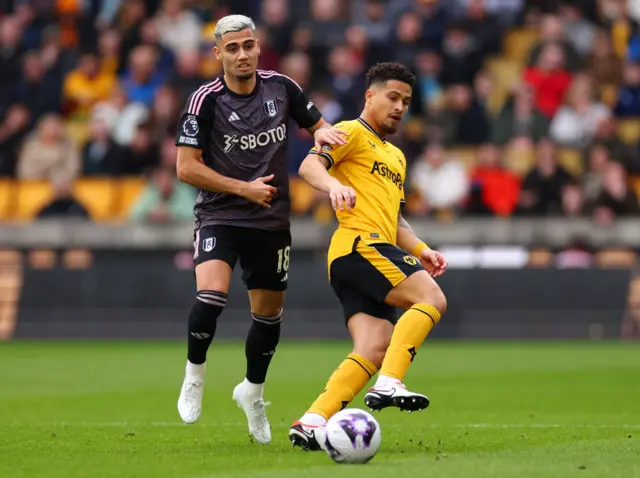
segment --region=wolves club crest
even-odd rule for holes
[[[265,102],[264,103],[264,107],[266,114],[270,117],[274,117],[276,116],[278,112],[277,103],[273,100],[269,100]]]

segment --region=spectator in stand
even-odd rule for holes
[[[616,116],[622,118],[640,118],[640,63],[628,62],[624,68],[624,82],[620,87],[618,101],[614,111]]]
[[[121,41],[121,34],[116,30],[110,29],[102,32],[100,35],[98,42],[98,49],[101,65],[101,70],[102,74],[114,75],[118,75],[120,57]]]
[[[122,84],[130,101],[142,103],[147,106],[151,104],[156,91],[163,83],[164,77],[157,71],[157,57],[152,47],[148,46],[139,46],[134,49],[131,54],[128,71],[126,71],[122,79]]]
[[[38,122],[34,136],[27,140],[19,156],[17,172],[18,179],[33,180],[40,180],[47,179],[54,183],[67,182],[72,181],[77,177],[80,170],[80,156],[75,144],[66,137],[62,120],[58,115],[49,114],[42,117]]]
[[[588,203],[593,203],[601,193],[604,180],[604,171],[611,160],[609,150],[604,144],[598,143],[593,143],[587,151],[587,166],[583,181],[583,188],[585,199]]]
[[[498,53],[502,45],[502,26],[498,19],[488,12],[486,6],[486,0],[469,0],[466,9],[466,15],[467,29],[477,42],[480,53],[483,57]]]
[[[19,20],[15,17],[8,16],[0,20],[0,109],[4,110],[5,106],[9,104],[12,100],[12,95],[14,86],[20,78],[20,71],[21,59],[24,52],[21,43],[22,29]],[[5,111],[0,111],[1,115]]]
[[[629,15],[630,10],[628,5],[633,5],[635,1],[613,0],[600,0],[600,20],[611,33],[612,42],[617,55],[621,58],[625,58],[627,54],[629,43],[632,38],[638,31],[638,24]]]
[[[269,37],[267,29],[262,26],[257,26],[256,31],[256,37],[260,45],[260,55],[258,61],[258,68],[267,71],[278,70],[281,56],[272,46],[271,37]]]
[[[89,137],[82,150],[82,176],[115,176],[120,175],[124,166],[123,151],[111,138],[109,126],[102,118],[94,118],[90,124]]]
[[[54,190],[53,199],[43,208],[37,214],[37,219],[68,219],[72,218],[81,219],[90,219],[90,215],[84,206],[74,197],[72,184],[68,182],[54,183]]]
[[[293,24],[290,17],[290,0],[264,0],[261,5],[261,24],[266,30],[265,34],[269,39],[271,48],[280,55],[288,54],[292,39],[293,29]]]
[[[612,114],[604,104],[594,101],[594,96],[592,80],[587,74],[580,74],[575,77],[571,86],[567,93],[565,103],[557,112],[550,126],[551,137],[559,144],[566,147],[582,148],[587,146],[594,137],[600,123]]]
[[[184,51],[192,51],[198,49],[201,39],[202,23],[196,14],[185,8],[183,0],[164,0],[157,16],[157,26],[161,44],[171,50],[178,58]]]
[[[314,71],[314,75],[323,76],[328,72],[326,66],[331,60],[327,61],[331,51],[345,43],[345,33],[349,24],[343,17],[345,5],[341,0],[311,0],[310,5],[311,21],[303,25],[308,33],[308,49],[305,49],[314,60],[313,65]]]
[[[524,82],[514,87],[513,92],[506,102],[497,118],[493,123],[491,136],[492,142],[498,145],[504,145],[514,138],[526,138],[535,143],[548,135],[550,121],[534,104],[534,96],[532,88]]]
[[[352,55],[352,51],[347,46],[338,46],[332,50],[329,59],[329,68],[331,75],[330,81],[333,95],[341,104],[346,118],[356,118],[360,113],[362,109],[362,92],[365,87],[362,72]]]
[[[315,105],[322,114],[326,121],[332,124],[338,123],[344,118],[343,109],[339,102],[332,96],[330,92],[325,89],[319,89],[311,92],[311,98]]]
[[[441,145],[433,144],[426,148],[422,157],[414,166],[409,177],[412,189],[419,194],[424,206],[424,211],[449,211],[458,208],[468,193],[470,184],[463,164],[456,159],[449,157]]]
[[[597,142],[606,146],[609,151],[612,158],[622,163],[629,172],[635,174],[640,173],[640,155],[638,149],[638,145],[628,145],[619,138],[617,133],[618,129],[618,120],[612,116],[602,121],[599,125],[594,140]]]
[[[152,139],[154,143],[160,143],[163,139],[169,135],[174,135],[176,130],[180,114],[181,114],[182,103],[178,101],[177,93],[169,86],[166,85],[159,88],[156,92],[150,113],[149,121],[152,132]]]
[[[144,104],[133,102],[129,102],[125,89],[116,85],[109,100],[97,104],[93,109],[92,118],[98,118],[104,121],[108,126],[115,142],[121,146],[126,146],[130,144],[134,136],[135,132],[137,126],[148,119],[149,115],[148,109]]]
[[[579,218],[584,216],[586,212],[585,201],[585,197],[582,186],[576,179],[570,179],[563,187],[561,191],[561,210],[560,212],[563,217],[572,218]]]
[[[122,41],[119,64],[122,70],[126,67],[127,61],[135,47],[141,42],[141,31],[147,12],[147,8],[144,0],[126,0],[123,4],[122,8],[119,14],[119,18],[116,24],[117,29],[122,33]]]
[[[61,103],[61,98],[60,83],[55,75],[48,75],[40,52],[33,51],[25,54],[23,58],[22,73],[22,77],[14,87],[12,98],[13,102],[25,104],[31,112],[34,119],[36,119],[47,113],[51,113],[59,111]]]
[[[169,83],[177,92],[181,104],[185,104],[190,94],[207,81],[200,71],[202,57],[199,51],[191,51],[184,53],[178,57],[175,71]]]
[[[479,191],[482,205],[495,216],[510,216],[517,206],[520,192],[520,177],[505,169],[501,163],[501,150],[496,146],[489,143],[479,147],[477,161],[478,165],[471,174],[471,182],[475,189]]]
[[[629,188],[627,174],[624,168],[620,163],[614,162],[609,162],[605,169],[603,187],[601,192],[594,205],[594,216],[597,221],[602,224],[609,224],[617,217],[622,217],[635,216],[640,213],[640,209],[637,195]]]
[[[141,175],[158,166],[160,159],[158,144],[152,141],[152,132],[150,123],[145,123],[137,125],[131,143],[123,151],[123,165],[119,173],[125,175]]]
[[[416,86],[414,89],[414,94],[418,95],[424,112],[436,101],[442,96],[443,92],[439,78],[442,71],[442,60],[436,51],[424,50],[418,54],[416,58],[417,80]]]
[[[422,29],[422,39],[423,45],[427,48],[437,48],[441,45],[444,34],[445,27],[448,21],[446,9],[447,7],[447,2],[443,0],[412,0],[410,8],[420,15],[423,24]],[[399,8],[399,4],[401,4],[401,0],[390,2],[390,8]]]
[[[422,31],[423,25],[422,18],[415,12],[409,11],[402,14],[399,19],[395,29],[395,44],[393,48],[393,54],[395,61],[405,64],[410,65],[414,63],[416,57],[421,49],[428,45],[422,43]]]
[[[163,168],[156,168],[151,175],[151,180],[134,205],[129,217],[134,221],[140,223],[167,223],[193,220],[193,206],[196,196],[192,187],[178,180],[173,172]]]
[[[443,62],[443,71],[441,77],[441,81],[444,85],[459,84],[457,83],[471,84],[482,64],[482,58],[477,48],[477,44],[473,38],[466,30],[463,24],[450,24],[446,29],[442,44]]]
[[[353,12],[353,24],[363,27],[371,44],[373,49],[386,44],[392,32],[392,25],[390,15],[388,15],[388,6],[386,0],[356,0]]]
[[[571,176],[563,167],[558,164],[555,144],[549,139],[544,139],[537,143],[536,154],[536,163],[532,170],[525,176],[522,184],[518,210],[517,212],[524,215],[546,215],[558,212],[561,208],[561,189],[570,181]]]
[[[527,66],[532,67],[538,64],[541,55],[548,45],[553,44],[558,46],[561,50],[565,65],[568,70],[573,72],[582,68],[583,61],[579,54],[571,43],[567,39],[562,21],[557,15],[551,14],[546,14],[543,19],[540,30],[540,40],[533,47],[530,54]]]
[[[468,146],[479,145],[488,141],[490,132],[488,116],[486,111],[475,99],[472,91],[470,87],[463,84],[451,86],[447,92],[448,102],[448,108],[443,114],[442,120],[445,130],[446,145],[463,145]]]
[[[158,72],[166,76],[175,69],[177,59],[187,54],[193,50],[182,50],[179,55],[169,48],[161,43],[159,27],[160,28],[158,21],[152,19],[144,22],[141,27],[140,32],[141,39],[140,44],[150,47],[154,51],[157,62],[156,67]]]
[[[57,89],[62,89],[62,80],[69,72],[75,68],[77,61],[76,48],[70,48],[65,42],[63,28],[57,25],[50,25],[45,28],[42,37],[42,44],[39,51],[47,74],[48,80],[52,85],[55,80]]]
[[[307,54],[300,52],[292,52],[282,59],[280,71],[293,80],[304,90],[308,90],[310,86],[312,70],[312,63],[311,59]],[[292,121],[289,127],[288,164],[289,171],[291,175],[296,175],[301,162],[313,145],[313,140],[310,134],[304,129],[298,128]],[[321,108],[321,105],[316,103],[316,107]]]
[[[504,26],[512,25],[516,20],[525,5],[525,0],[483,0],[484,7],[488,13],[498,19]],[[476,0],[447,0],[446,5],[452,15],[457,18],[462,17],[466,14],[468,5]]]
[[[78,67],[67,75],[64,81],[63,92],[63,98],[65,105],[65,109],[68,114],[86,116],[97,102],[107,100],[110,96],[116,81],[114,74],[102,70],[99,59],[95,53],[91,52],[86,52],[81,57]]]
[[[14,104],[8,108],[4,119],[0,125],[0,177],[14,177],[16,173],[16,168],[18,160],[18,155],[23,141],[29,132],[31,124],[31,116],[29,111],[25,106],[18,104]]]
[[[595,83],[600,86],[607,85],[618,85],[622,79],[623,62],[614,52],[608,32],[601,30],[597,33],[592,50],[588,58],[588,69],[594,77]]]
[[[565,0],[560,8],[560,18],[564,26],[564,36],[570,43],[580,56],[585,57],[591,52],[596,36],[596,27],[589,21],[584,16],[579,0]]]
[[[572,80],[571,74],[564,67],[564,55],[562,50],[556,43],[549,43],[544,46],[541,52],[535,66],[527,68],[524,73],[524,81],[532,87],[534,92],[536,106],[547,118],[551,118],[555,115],[563,100],[564,96],[570,85]]]

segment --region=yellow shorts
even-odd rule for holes
[[[365,241],[360,237],[355,237],[352,247],[352,252],[333,260],[329,266],[329,276],[331,285],[342,304],[347,321],[352,315],[361,312],[396,323],[396,310],[384,302],[389,292],[409,276],[423,269],[418,259],[393,244],[386,243]]]

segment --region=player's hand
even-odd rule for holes
[[[316,151],[321,152],[323,145],[344,145],[347,141],[348,133],[339,129],[329,128],[321,128],[316,130],[314,134],[314,144]]]
[[[272,174],[268,176],[258,178],[253,181],[249,182],[243,192],[242,196],[252,202],[260,205],[266,208],[270,209],[271,207],[270,203],[277,190],[276,188],[266,183],[274,179],[274,175]]]
[[[355,207],[356,199],[356,194],[354,189],[340,184],[331,188],[329,192],[330,199],[334,210],[345,210],[345,206],[348,211],[354,207]]]
[[[428,273],[434,278],[441,276],[446,270],[448,266],[448,262],[442,254],[430,248],[424,249],[419,258],[420,262]]]

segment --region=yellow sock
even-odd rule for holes
[[[329,379],[325,389],[321,395],[315,401],[307,412],[318,414],[328,419],[336,413],[347,406],[353,399],[364,387],[375,373],[377,369],[370,361],[358,354],[351,353],[340,365],[334,372]]]
[[[380,375],[392,377],[402,381],[419,348],[427,336],[440,320],[440,313],[434,306],[426,304],[416,304],[402,315],[395,327],[390,344],[388,348],[380,370]]]

